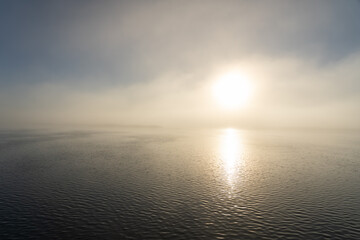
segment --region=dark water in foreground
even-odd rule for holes
[[[356,133],[307,133],[223,130],[189,131],[154,129],[127,129],[113,131],[39,132],[34,131],[0,132],[0,239],[327,239],[360,239],[360,136]]]

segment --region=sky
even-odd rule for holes
[[[175,1],[171,0],[163,1],[150,0],[146,1],[48,1],[5,0],[0,2],[0,129],[55,125],[135,125],[264,128],[333,128],[360,129],[360,0],[313,0],[297,1],[293,0],[215,1],[209,0]],[[230,111],[219,106],[211,93],[211,88],[219,77],[234,69],[242,73],[253,86],[253,91],[245,105]]]

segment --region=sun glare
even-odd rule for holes
[[[241,155],[242,151],[241,147],[242,147],[238,131],[234,129],[230,128],[229,128],[224,131],[224,132],[221,137],[220,152],[220,156],[222,160],[227,178],[228,179],[228,183],[232,186],[236,177],[236,172],[237,172],[241,162]]]
[[[233,110],[244,106],[247,102],[250,96],[251,92],[251,86],[248,80],[245,76],[238,72],[234,71],[235,72],[229,72],[220,76],[213,86],[213,94],[218,104],[224,108]]]

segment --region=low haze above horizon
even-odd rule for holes
[[[285,1],[172,1],[51,1],[2,1],[0,9],[0,129],[58,125],[115,126],[182,126],[260,128],[297,128],[360,129],[360,1],[353,0],[343,1],[327,0]]]

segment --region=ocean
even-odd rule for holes
[[[0,239],[360,239],[360,132],[342,131],[324,131],[209,129],[134,128],[126,128],[79,130],[40,130],[0,131]]]

